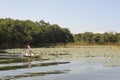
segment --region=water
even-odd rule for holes
[[[44,55],[37,57],[26,57],[22,56],[19,54],[0,54],[0,80],[120,80],[120,58],[115,56],[111,57],[112,56],[94,56],[96,57],[90,56],[79,56],[71,55],[65,54],[67,55],[52,55],[52,58],[44,57]],[[65,56],[64,58],[62,57]]]

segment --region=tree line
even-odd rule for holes
[[[45,22],[44,20],[37,21],[25,20],[20,20],[16,19],[6,18],[5,19],[1,18],[0,21],[0,49],[3,48],[8,48],[19,47],[23,47],[25,44],[30,43],[30,44],[35,46],[36,47],[45,46],[51,44],[63,43],[65,44],[69,42],[77,42],[93,44],[104,44],[119,43],[120,45],[120,33],[106,32],[101,34],[101,33],[86,32],[84,33],[75,34],[73,35],[70,31],[69,29],[65,28],[61,28],[59,25],[55,24],[50,24],[49,22]]]
[[[107,44],[116,43],[120,43],[120,33],[109,32],[101,33],[100,33],[87,32],[83,33],[75,34],[74,37],[75,41],[84,42],[82,43],[86,42],[84,43],[95,44]]]
[[[42,46],[46,44],[51,44],[51,43],[55,44],[58,43],[62,43],[73,42],[74,40],[74,38],[72,34],[69,30],[70,29],[65,28],[61,28],[59,25],[55,24],[51,24],[48,22],[43,21],[45,20],[41,20],[37,22],[36,22],[29,20],[20,20],[8,18],[2,19],[4,18],[0,19],[0,48],[18,47],[22,46],[27,43],[31,43],[33,45],[38,46]]]

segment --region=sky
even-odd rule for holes
[[[24,20],[28,19],[33,21],[37,21],[44,20],[45,22],[49,22],[52,24],[57,24],[61,27],[64,28],[68,28],[73,34],[85,32],[120,32],[120,0],[0,0],[0,18],[10,18]]]

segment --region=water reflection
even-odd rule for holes
[[[31,68],[32,66],[31,61],[32,63],[32,57],[27,57],[28,59],[28,68]]]
[[[45,67],[50,66],[51,68],[56,67],[58,66],[56,65],[67,64],[71,62],[64,62],[66,61],[60,62],[62,61],[55,61],[57,62],[53,61],[48,61],[50,60],[46,61],[42,61],[44,62],[39,61],[35,62],[33,57],[26,57],[26,62],[21,63],[23,64],[15,63],[13,64],[15,65],[12,65],[0,66],[0,70],[4,72],[5,73],[6,73],[6,71],[11,73],[11,71],[15,71],[15,75],[14,73],[12,74],[5,74],[3,77],[1,74],[0,77],[2,76],[2,78],[0,78],[0,80],[3,79],[1,80],[14,80],[20,78],[27,78],[37,76],[43,76],[55,74],[64,74],[70,71],[67,69],[61,69],[63,70],[59,69],[61,70],[55,68],[52,70],[46,69],[44,70]],[[35,70],[36,71],[33,71],[33,67]],[[43,70],[41,68],[42,66]],[[16,60],[15,58],[14,60]]]

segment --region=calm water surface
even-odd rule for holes
[[[24,57],[20,55],[14,55],[16,54],[11,55],[7,54],[0,54],[0,80],[120,80],[120,59],[116,57],[77,57],[77,59],[71,59],[75,56],[70,56],[68,55],[69,58],[61,58],[61,56],[57,57],[53,59],[49,59],[49,58],[46,59],[42,57]]]

